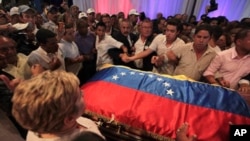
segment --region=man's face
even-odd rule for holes
[[[46,48],[47,53],[56,53],[58,50],[57,38],[55,37],[51,38],[48,38],[46,44],[42,45]]]
[[[88,13],[87,15],[88,17],[88,21],[94,22],[95,18],[95,13],[93,11],[92,13]]]
[[[6,14],[5,13],[1,13],[0,11],[0,25],[7,24],[9,21]]]
[[[111,21],[110,17],[103,17],[102,19],[103,23],[105,23],[107,29],[110,29],[111,27]]]
[[[99,38],[101,40],[104,38],[105,34],[105,27],[101,26],[98,26],[96,30],[96,34]]]
[[[21,13],[20,20],[21,22],[26,23],[33,23],[34,25],[35,19],[35,14],[31,12],[23,12],[25,13]]]
[[[158,29],[163,32],[164,30],[165,25],[166,21],[163,19],[161,19],[157,26],[158,26]]]
[[[225,35],[221,35],[217,41],[216,40],[216,44],[220,47],[225,47],[226,45],[226,39]]]
[[[67,40],[72,42],[73,40],[74,42],[74,35],[75,33],[74,28],[70,28],[65,30],[65,35],[64,35]]]
[[[84,36],[87,35],[88,31],[88,26],[86,25],[84,25],[82,26],[77,29],[80,35]]]
[[[77,15],[79,12],[79,8],[77,6],[73,6],[71,9],[71,14],[73,15]]]
[[[185,35],[189,36],[190,35],[192,30],[192,26],[188,25],[189,26],[183,26],[183,31],[181,32]]]
[[[7,61],[5,55],[1,54],[0,55],[0,69],[6,68],[7,66]]]
[[[163,17],[162,13],[158,13],[157,15],[157,19],[159,19]]]
[[[174,41],[179,33],[179,31],[177,31],[177,27],[173,25],[167,25],[166,28],[165,34],[168,41]]]
[[[138,21],[138,17],[140,16],[136,15],[130,15],[130,18],[132,23],[136,23]]]
[[[148,37],[152,34],[152,32],[153,26],[151,22],[144,22],[142,23],[140,29],[141,27],[141,36]]]
[[[199,50],[203,50],[203,49],[207,48],[208,43],[210,39],[210,35],[208,31],[206,30],[200,30],[199,32],[195,34],[193,39],[194,43],[194,47]]]
[[[14,64],[17,60],[16,49],[16,45],[14,41],[10,39],[5,37],[1,37],[0,40],[1,44],[0,45],[0,54],[6,55],[5,56],[6,58],[8,63],[10,64]]]
[[[121,33],[125,36],[128,36],[131,31],[131,26],[129,22],[122,22],[120,25],[120,29]]]
[[[218,25],[218,21],[216,20],[214,20],[210,22],[210,25],[213,26],[217,26]]]
[[[48,16],[49,20],[54,21],[52,22],[57,23],[58,16],[59,16],[57,12],[52,12],[48,13]]]
[[[250,53],[250,32],[248,32],[247,36],[242,39],[238,39],[236,42],[236,47],[245,52],[246,53]]]

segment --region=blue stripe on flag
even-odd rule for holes
[[[245,116],[250,117],[250,111],[247,105],[242,98],[237,92],[229,90],[224,88],[203,83],[189,81],[187,80],[181,80],[169,78],[149,72],[145,72],[126,68],[122,67],[111,67],[103,70],[96,74],[90,81],[95,81],[100,80],[114,83],[120,85],[138,90],[157,95],[163,97],[182,102],[199,106],[220,110]]]

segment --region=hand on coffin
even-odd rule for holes
[[[193,135],[189,137],[187,135],[188,125],[189,124],[185,122],[185,123],[180,126],[177,130],[176,135],[176,141],[196,141],[197,140],[197,136],[195,135]]]

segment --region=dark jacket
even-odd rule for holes
[[[122,42],[124,46],[126,46],[128,50],[129,55],[130,54],[133,52],[132,48],[137,40],[138,40],[138,36],[136,36],[136,35],[131,33],[129,34],[132,44],[133,45],[130,45],[128,40],[126,36],[125,36],[120,32],[116,33],[118,34],[113,35],[113,38],[120,42]]]
[[[11,99],[13,95],[13,92],[8,88],[4,82],[0,79],[0,107],[7,115],[11,115],[11,111],[12,105]],[[1,69],[0,71],[0,75],[4,75],[8,77],[11,80],[15,78],[11,75],[7,73],[2,71]]]
[[[134,51],[133,50],[134,43],[136,42],[138,38],[137,36],[133,34],[129,34],[132,44],[130,47],[130,44],[126,36],[125,36],[120,32],[117,33],[119,34],[113,35],[113,38],[117,40],[118,41],[122,42],[125,47],[127,47],[128,53],[128,55],[132,55]],[[122,65],[127,66],[132,68],[136,68],[134,64],[134,62],[124,63],[119,56],[122,52],[123,53],[122,49],[112,48],[113,49],[109,49],[108,52],[109,55],[113,60],[114,65]]]
[[[37,49],[38,48],[38,44],[35,44],[34,41],[27,39],[25,34],[17,33],[13,33],[11,36],[11,38],[15,40],[17,44],[17,48],[16,49],[18,53],[22,53],[26,55],[27,56],[33,51]]]
[[[156,52],[155,51],[153,52],[149,55],[147,57],[143,58],[143,66],[142,70],[147,71],[152,71],[153,67],[153,63],[152,65],[151,60],[152,56],[157,56]],[[150,45],[152,42],[155,36],[152,35],[148,37],[144,46],[144,50],[148,49],[146,47],[150,46]]]

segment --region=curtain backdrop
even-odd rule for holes
[[[209,13],[208,16],[213,17],[222,16],[226,16],[230,21],[235,20],[240,20],[245,17],[250,17],[250,0],[216,0],[216,1],[218,4],[218,10],[214,11]],[[194,13],[197,17],[197,19],[200,19],[200,17],[205,11],[205,7],[210,4],[210,0],[197,0],[196,6],[194,12]]]
[[[165,17],[179,13],[181,14],[186,13],[189,15],[191,14],[193,6],[195,0],[73,0],[73,4],[79,6],[80,10],[85,12],[89,8],[94,8],[98,12],[103,13],[116,14],[122,10],[126,16],[130,9],[135,9],[139,12],[145,12],[146,16],[152,19],[156,18],[156,14],[161,11]],[[215,0],[218,4],[218,10],[209,13],[209,17],[226,16],[230,20],[239,20],[245,17],[250,17],[250,0]],[[194,8],[194,15],[196,15],[199,21],[201,15],[205,13],[205,7],[210,4],[210,0],[197,0],[196,4]]]

